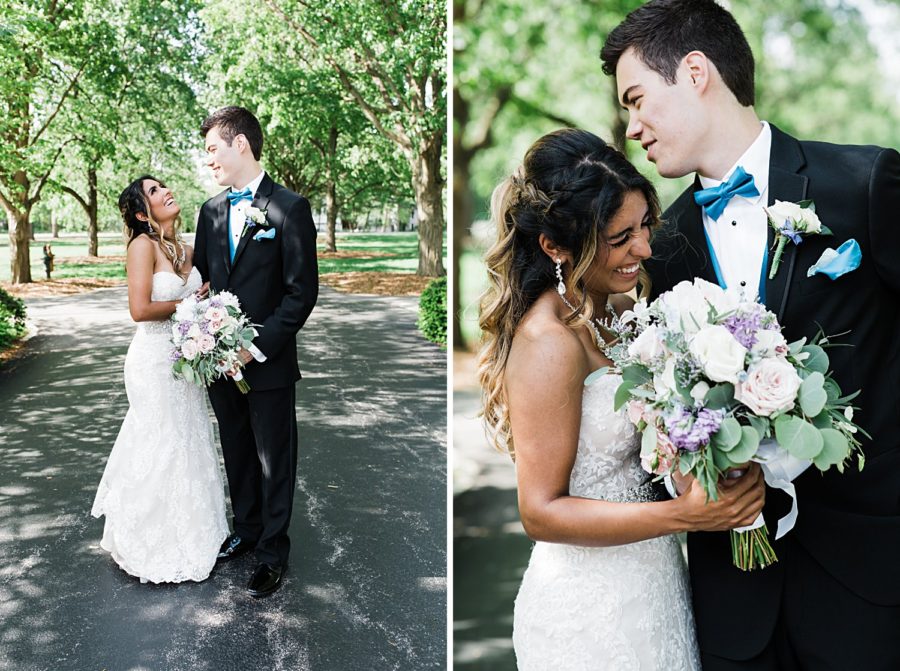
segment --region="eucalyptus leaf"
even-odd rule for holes
[[[811,424],[798,417],[782,416],[775,421],[775,436],[780,446],[796,457],[802,459],[813,459],[820,453],[823,447],[823,439],[820,431]]]
[[[656,450],[657,442],[657,430],[655,426],[650,425],[643,431],[641,442],[641,455],[651,454]]]
[[[841,431],[830,428],[820,429],[820,433],[823,439],[823,450],[812,460],[816,467],[823,471],[833,465],[839,464],[848,456],[850,449],[850,444],[846,437]]]
[[[807,377],[801,384],[798,394],[798,399],[803,413],[809,417],[814,417],[820,413],[824,407],[827,401],[827,395],[824,389],[824,376],[818,372],[814,372]]]
[[[622,369],[622,377],[623,381],[633,383],[637,385],[643,384],[652,381],[653,377],[652,373],[644,366],[637,364],[633,364]]]
[[[618,387],[614,396],[614,410],[617,411],[632,397],[632,391],[634,388],[634,384],[630,382],[623,382]]]
[[[705,407],[712,409],[723,409],[729,407],[734,401],[734,386],[730,383],[720,383],[711,388],[707,394],[705,400]]]
[[[759,433],[752,427],[748,426],[741,426],[741,432],[740,441],[728,454],[729,459],[738,464],[743,464],[749,461],[756,455],[761,438]]]
[[[829,359],[824,349],[818,345],[810,344],[802,348],[802,352],[810,354],[804,361],[803,364],[806,369],[814,372],[818,372],[823,374],[827,373],[829,365]]]
[[[722,422],[717,432],[713,435],[712,440],[715,445],[723,451],[728,452],[740,442],[741,438],[741,427],[736,419],[732,417],[727,417]]]

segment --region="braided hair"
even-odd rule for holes
[[[619,151],[588,131],[566,128],[549,133],[535,142],[527,152],[522,167],[495,188],[491,201],[492,220],[496,227],[497,239],[485,256],[488,275],[488,288],[482,297],[479,322],[483,336],[478,358],[478,374],[483,392],[483,417],[490,439],[498,449],[514,454],[508,409],[503,392],[504,373],[514,334],[526,312],[544,292],[556,286],[555,264],[542,249],[538,239],[542,235],[573,255],[573,269],[565,284],[574,288],[577,298],[575,309],[566,319],[570,325],[592,319],[593,304],[584,287],[583,278],[603,245],[602,232],[621,207],[627,192],[638,191],[646,198],[651,218],[659,222],[660,207],[654,188]],[[643,294],[649,291],[649,280],[642,269],[640,283]]]

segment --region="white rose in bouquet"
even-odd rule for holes
[[[758,416],[768,417],[775,413],[793,409],[795,400],[802,381],[794,367],[782,358],[767,358],[750,366],[746,379],[735,386],[735,399],[745,405]]]
[[[181,350],[183,355],[186,360],[190,361],[196,358],[199,353],[199,348],[197,342],[192,339],[186,339],[181,346]]]
[[[710,307],[702,291],[689,281],[682,281],[658,299],[657,303],[661,305],[666,327],[672,331],[681,332],[687,335],[692,335],[704,327],[710,325],[709,314]]]
[[[706,327],[696,333],[689,345],[689,350],[699,363],[707,377],[714,381],[736,383],[738,379],[738,374],[743,371],[747,349],[737,341],[728,329],[720,325]]]
[[[674,357],[669,357],[666,361],[662,373],[654,375],[653,382],[655,391],[660,398],[667,398],[677,392],[675,373],[675,367],[676,361]]]
[[[663,354],[666,350],[661,338],[660,329],[655,325],[651,325],[644,330],[628,347],[628,352],[629,356],[635,357],[644,364],[649,365],[654,359]]]
[[[779,330],[764,329],[756,332],[756,341],[751,348],[751,352],[754,357],[763,358],[768,358],[786,354],[788,347],[786,340]]]
[[[215,348],[216,342],[212,335],[204,334],[198,339],[197,344],[199,349],[201,353],[205,354],[211,351]]]
[[[701,295],[713,306],[717,314],[721,315],[736,310],[742,301],[740,292],[730,289],[722,289],[719,285],[697,278],[695,281],[696,286]]]

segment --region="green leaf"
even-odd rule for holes
[[[737,464],[743,464],[749,461],[755,456],[758,449],[761,438],[759,433],[752,427],[747,426],[740,427],[741,433],[739,442],[728,454],[729,459],[733,461]]]
[[[798,395],[798,399],[802,410],[805,415],[809,417],[815,417],[821,412],[827,401],[827,395],[824,389],[824,376],[819,372],[814,372],[807,377],[801,384]]]
[[[731,453],[723,451],[717,447],[713,446],[711,450],[714,462],[717,468],[724,472],[731,468],[734,468],[740,465],[740,464],[731,460]]]
[[[823,438],[820,431],[811,424],[800,418],[785,415],[775,420],[775,431],[776,439],[781,446],[795,457],[802,459],[813,459],[821,452],[823,445]]]
[[[806,338],[805,337],[793,342],[788,345],[789,353],[795,356],[800,353],[804,346],[806,342]]]
[[[638,385],[652,381],[653,377],[652,373],[644,366],[637,364],[633,364],[622,369],[622,375],[623,381],[633,383],[634,385]]]
[[[761,439],[766,436],[770,424],[768,419],[749,414],[746,418],[750,425],[754,428]]]
[[[830,377],[826,377],[823,384],[827,397],[827,403],[830,405],[834,405],[841,394],[840,387],[834,379]]]
[[[641,454],[653,454],[655,451],[657,443],[657,431],[655,427],[651,425],[646,428],[642,435],[641,444]]]
[[[832,418],[832,414],[826,410],[821,412],[816,416],[810,419],[814,426],[819,429],[824,429],[829,428],[833,425]]]
[[[729,407],[734,401],[734,386],[730,383],[721,383],[711,388],[706,396],[705,403],[705,407],[712,409],[721,409]]]
[[[723,451],[728,452],[740,442],[741,438],[741,427],[736,419],[732,417],[726,417],[723,421],[718,430],[713,436],[712,440],[717,447]]]
[[[616,390],[614,398],[614,410],[617,411],[632,397],[632,391],[635,385],[629,382],[622,382]]]
[[[850,444],[846,437],[841,431],[830,428],[820,429],[820,433],[823,439],[823,450],[812,460],[816,467],[823,471],[833,465],[839,464],[848,456],[850,449]]]
[[[801,351],[809,354],[808,358],[803,361],[803,365],[806,369],[814,372],[818,372],[824,375],[828,371],[829,363],[829,359],[823,348],[817,345],[811,345],[804,346]]]

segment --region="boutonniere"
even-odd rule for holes
[[[775,231],[775,251],[768,279],[773,279],[778,271],[785,245],[789,239],[796,246],[802,243],[802,236],[818,234],[831,235],[831,230],[822,225],[815,211],[815,206],[812,200],[804,200],[797,203],[776,200],[773,206],[767,208],[763,208],[767,215],[769,223]]]
[[[266,217],[268,211],[251,206],[246,209],[245,214],[245,222],[248,227],[251,227],[255,225],[266,225]]]

